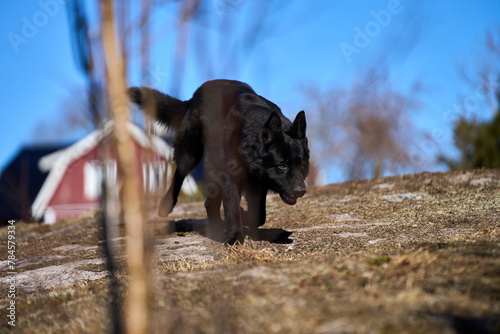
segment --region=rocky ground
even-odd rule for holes
[[[469,172],[428,173],[344,183],[309,189],[307,195],[294,206],[286,206],[277,195],[269,196],[267,207],[267,222],[263,227],[258,240],[247,240],[244,245],[229,247],[203,236],[206,228],[205,214],[202,202],[179,204],[170,217],[171,221],[152,219],[149,224],[155,235],[155,251],[153,263],[153,331],[160,333],[463,333],[500,333],[500,169]],[[91,216],[74,220],[63,221],[51,226],[16,222],[15,278],[16,288],[16,330],[25,333],[95,333],[109,331],[109,277],[106,272],[101,228]],[[8,330],[7,307],[12,299],[8,297],[11,278],[7,261],[7,226],[0,229],[3,248],[0,259],[0,307],[2,311],[0,331]],[[126,285],[126,271],[120,267],[118,277]],[[127,241],[122,237],[115,241],[121,245]]]

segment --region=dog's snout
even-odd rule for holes
[[[295,186],[294,193],[294,197],[298,198],[304,196],[304,195],[306,192],[306,188],[302,186],[297,186],[296,188]]]

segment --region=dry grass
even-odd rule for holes
[[[167,261],[161,258],[156,258],[154,262],[154,266],[156,274],[172,274],[203,270],[209,270],[215,267],[213,264],[203,260],[203,258],[193,258],[179,257],[174,260]]]
[[[272,245],[267,242],[254,241],[247,237],[243,244],[238,243],[234,245],[225,245],[216,251],[217,255],[215,260],[208,260],[202,256],[191,256],[187,257],[179,256],[175,257],[175,259],[165,260],[161,255],[157,254],[154,263],[155,272],[158,274],[171,274],[191,272],[195,271],[212,270],[220,268],[226,268],[233,265],[253,265],[259,263],[274,263],[292,260],[297,257],[297,254],[289,253]]]
[[[469,181],[454,183],[448,180],[461,180],[461,173],[425,174],[347,183],[309,190],[307,197],[293,207],[283,206],[276,197],[269,198],[266,228],[294,229],[292,244],[278,244],[247,239],[244,245],[226,246],[191,233],[165,235],[166,225],[161,221],[155,222],[155,231],[164,252],[154,257],[153,333],[455,333],[470,327],[488,333],[500,332],[500,267],[498,260],[500,249],[500,170],[468,173],[467,180],[491,179],[482,185],[471,185]],[[22,333],[101,333],[110,331],[108,281],[105,277],[98,281],[78,283],[71,287],[32,292],[18,291],[16,330]],[[82,220],[61,222],[52,226],[18,223],[19,258],[36,258],[48,255],[65,255],[65,258],[19,268],[19,272],[84,259],[102,257],[102,250],[59,252],[52,250],[63,245],[100,245],[101,228],[89,217]],[[428,199],[398,202],[384,200],[381,195],[427,193]],[[203,204],[184,204],[187,218],[198,218]],[[184,247],[203,250],[200,255],[178,252]],[[5,287],[0,287],[0,306],[8,303]],[[118,276],[121,284],[126,284],[126,272],[121,268]],[[0,333],[8,329],[4,321],[0,326]],[[375,187],[381,183],[395,184],[390,187]],[[84,267],[98,272],[104,267]],[[5,237],[6,229],[0,229],[0,237]]]
[[[228,265],[232,264],[255,263],[260,263],[286,261],[292,257],[281,251],[277,248],[273,248],[269,243],[254,241],[247,237],[243,245],[237,244],[233,246],[225,246],[225,261]]]

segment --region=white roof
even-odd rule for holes
[[[49,173],[31,208],[32,217],[38,220],[42,218],[50,200],[55,192],[65,173],[68,166],[74,161],[91,150],[104,138],[111,133],[113,122],[109,121],[103,129],[94,131],[76,143],[68,147],[45,156],[40,159],[38,165],[41,171]],[[134,140],[142,147],[147,149],[151,149],[156,153],[163,156],[167,160],[173,158],[173,148],[160,138],[154,134],[150,139],[142,129],[132,123],[128,123],[128,129]],[[191,193],[196,182],[189,175],[185,181],[185,186],[182,190],[186,193]]]

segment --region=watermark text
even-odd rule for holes
[[[8,320],[7,322],[9,326],[15,327],[16,317],[16,277],[15,264],[16,259],[15,252],[16,254],[15,233],[15,220],[9,220],[8,223],[7,250],[8,255],[7,258],[7,273],[9,288],[8,287],[7,297],[9,301],[7,308],[7,316]]]

